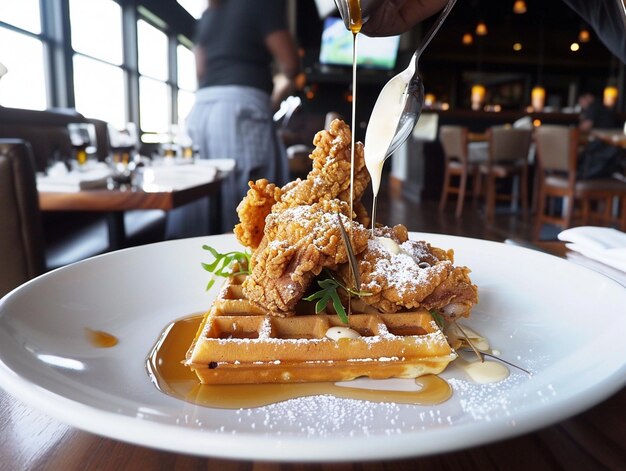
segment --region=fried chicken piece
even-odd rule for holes
[[[453,251],[446,251],[432,246],[426,242],[408,240],[408,234],[403,225],[392,228],[377,228],[378,237],[369,239],[367,248],[357,256],[361,280],[361,290],[372,294],[359,298],[362,302],[384,313],[396,312],[405,309],[414,309],[420,307],[430,310],[436,310],[450,319],[463,316],[469,316],[472,306],[478,302],[477,287],[472,284],[468,275],[470,271],[467,267],[455,267],[453,263]],[[344,280],[348,279],[349,273],[347,265],[339,268],[339,276]]]
[[[335,269],[342,264],[347,264],[347,255],[337,219],[338,215],[347,231],[352,231],[352,250],[357,254],[364,250],[368,245],[369,231],[357,222],[351,222],[347,216],[350,207],[347,203],[334,199],[325,200],[309,205],[301,205],[272,212],[266,219],[265,234],[260,245],[253,254],[251,260],[251,272],[243,284],[243,293],[250,300],[269,310],[272,314],[280,316],[289,316],[294,314],[295,305],[302,297],[314,278],[325,268]]]
[[[254,182],[249,182],[250,189],[237,208],[237,212],[241,222],[234,229],[234,233],[241,244],[252,249],[256,249],[259,245],[263,236],[263,231],[265,224],[265,219],[270,212],[273,205],[280,200],[282,193],[281,189],[274,184],[265,179],[261,179]]]
[[[265,219],[271,210],[278,212],[290,207],[313,204],[323,200],[338,199],[349,203],[350,191],[351,144],[351,133],[348,125],[340,120],[333,120],[328,129],[317,133],[313,142],[316,147],[309,157],[313,160],[313,167],[306,180],[298,179],[279,188],[265,180],[249,183],[250,189],[236,210],[241,221],[235,228],[235,233],[242,244],[253,249],[259,246],[265,226]],[[362,143],[356,143],[355,152],[354,198],[353,217],[364,225],[369,225],[369,216],[365,208],[359,201],[369,182],[369,174],[365,167]],[[274,203],[281,203],[273,209]]]
[[[284,205],[291,207],[298,205],[311,204],[323,200],[337,199],[349,202],[350,196],[351,140],[352,136],[349,126],[341,120],[335,119],[330,124],[328,130],[323,130],[317,133],[313,141],[315,148],[310,156],[313,161],[313,167],[305,180],[297,180],[283,187],[283,195],[281,201]],[[370,177],[365,165],[362,143],[357,142],[355,148],[354,189],[354,202],[359,201],[369,182]]]

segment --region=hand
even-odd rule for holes
[[[362,26],[361,32],[369,36],[388,36],[400,34],[407,31],[420,22],[438,12],[447,4],[447,0],[383,0],[377,8],[371,13],[369,18]]]

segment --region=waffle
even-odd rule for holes
[[[233,384],[343,381],[365,376],[377,379],[396,377],[413,378],[426,374],[439,374],[456,356],[427,310],[388,314],[350,314],[349,327],[362,335],[355,339],[332,340],[324,336],[330,327],[345,326],[335,314],[301,314],[286,318],[271,316],[261,307],[244,298],[241,285],[246,275],[237,275],[229,279],[205,317],[187,354],[186,364],[195,372],[203,384]]]

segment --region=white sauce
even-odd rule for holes
[[[376,239],[387,251],[393,255],[395,255],[399,254],[402,250],[400,246],[392,239],[387,237],[376,237]]]
[[[332,340],[337,340],[345,338],[350,339],[355,339],[360,337],[360,334],[356,331],[347,327],[332,327],[327,330],[325,336]]]
[[[371,177],[374,196],[377,196],[380,188],[383,165],[387,156],[387,152],[395,134],[404,106],[406,98],[405,93],[406,81],[398,79],[392,79],[385,86],[378,97],[367,126],[364,148],[364,154],[366,167]]]
[[[477,362],[470,363],[463,367],[464,371],[468,374],[471,379],[477,383],[482,384],[494,383],[506,379],[509,375],[509,369],[502,363],[495,361],[483,361],[485,362],[475,361]]]

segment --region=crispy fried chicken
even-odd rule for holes
[[[381,312],[394,312],[421,307],[430,310],[436,310],[450,319],[462,316],[468,316],[473,305],[478,302],[477,287],[471,283],[468,275],[470,270],[465,267],[454,267],[453,251],[445,251],[422,241],[408,240],[408,234],[404,226],[396,226],[392,228],[377,228],[377,237],[369,239],[367,248],[357,256],[361,280],[361,290],[372,294],[361,298],[362,302]],[[349,267],[343,265],[339,270],[339,276],[346,281],[349,275]]]
[[[313,279],[325,268],[335,269],[348,261],[345,245],[342,240],[337,215],[341,217],[343,225],[347,230],[352,224],[352,244],[354,252],[358,253],[365,249],[369,236],[368,229],[356,222],[351,222],[346,215],[350,210],[347,203],[335,199],[322,201],[309,205],[301,205],[270,213],[266,220],[265,233],[260,245],[253,254],[251,260],[251,273],[246,279],[243,285],[243,292],[248,299],[261,305],[275,315],[284,316],[294,315],[294,306],[303,296]]]
[[[347,287],[351,279],[346,250],[337,220],[340,216],[346,230],[351,233],[353,251],[356,255],[361,281],[361,290],[372,294],[361,298],[362,303],[379,312],[389,313],[420,307],[437,310],[449,318],[469,315],[471,307],[478,301],[477,290],[468,277],[469,268],[453,266],[453,252],[432,247],[428,243],[408,240],[408,230],[402,225],[378,228],[374,238],[366,228],[369,217],[360,199],[369,182],[369,175],[364,165],[363,146],[358,142],[355,151],[354,204],[351,222],[348,200],[350,196],[350,129],[343,121],[334,120],[327,130],[317,133],[314,140],[315,148],[310,157],[313,161],[313,168],[305,180],[297,180],[279,188],[265,179],[250,183],[250,190],[237,209],[241,223],[235,227],[235,234],[242,244],[254,250],[250,263],[251,273],[243,284],[244,296],[276,315],[283,316],[293,315],[296,304],[302,297],[315,277],[325,268],[335,272]]]

